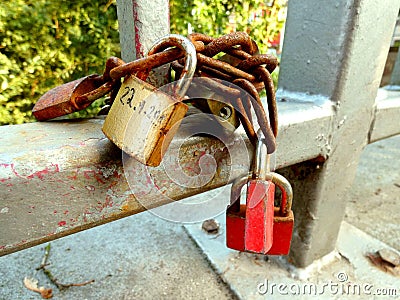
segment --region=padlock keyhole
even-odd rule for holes
[[[232,116],[232,112],[231,108],[227,106],[224,106],[220,109],[219,114],[219,115],[222,119],[227,120]]]

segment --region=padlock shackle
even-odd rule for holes
[[[277,173],[273,172],[270,172],[266,174],[266,180],[269,180],[273,182],[282,192],[282,196],[280,208],[280,212],[281,216],[287,216],[291,209],[292,205],[293,195],[293,191],[291,186],[288,180],[283,176]]]
[[[175,94],[182,98],[184,97],[191,83],[191,78],[193,78],[196,69],[197,61],[197,55],[195,47],[189,39],[183,36],[176,34],[170,34],[163,37],[156,41],[148,52],[147,57],[151,56],[172,46],[176,46],[185,52],[185,64],[180,76],[179,80],[177,80],[173,90]],[[180,57],[176,57],[174,60],[178,59]]]
[[[235,179],[232,184],[231,190],[230,201],[230,205],[232,205],[236,203],[240,198],[242,188],[251,178],[251,176],[250,175],[246,175]]]
[[[270,172],[270,155],[268,155],[268,151],[267,146],[265,142],[265,138],[263,136],[261,129],[258,129],[257,134],[257,143],[256,145],[254,158],[253,165],[253,177],[254,179],[258,179],[265,180],[266,177],[265,177],[268,172]]]
[[[284,217],[288,215],[292,207],[293,195],[293,191],[291,186],[288,180],[283,176],[277,173],[273,172],[268,172],[265,176],[265,180],[272,181],[282,192],[282,196],[280,208],[280,215]],[[230,200],[230,204],[228,208],[233,210],[238,207],[237,203],[240,203],[240,199],[242,187],[247,184],[249,180],[253,179],[253,174],[249,173],[248,175],[237,178],[233,181],[231,191]]]

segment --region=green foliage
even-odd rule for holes
[[[250,0],[246,1],[238,0],[170,0],[171,22],[171,32],[187,35],[190,27],[195,32],[203,33],[216,37],[234,31],[242,31],[246,32],[256,41],[259,46],[261,53],[266,53],[272,41],[283,27],[286,16],[286,6],[287,0],[280,0],[270,1],[268,5],[265,0]]]
[[[28,0],[3,1],[0,13],[0,124],[17,124],[34,120],[30,110],[39,97],[51,88],[61,84],[92,73],[102,73],[105,61],[111,55],[119,56],[118,32],[115,1],[92,1],[88,0],[72,1]],[[95,106],[88,109],[86,113],[91,115],[99,109]]]
[[[235,31],[243,31],[248,33],[256,42],[259,47],[260,53],[267,53],[273,40],[277,37],[284,25],[286,18],[286,10],[287,0],[277,0],[273,1],[257,0],[250,0],[246,1],[238,0],[170,0],[171,24],[171,32],[186,35],[191,31],[206,34],[215,37]],[[277,86],[279,67],[272,74],[275,86]]]
[[[61,1],[43,0],[16,0],[2,2],[0,12],[0,125],[9,124],[17,124],[34,121],[31,111],[38,98],[53,87],[93,73],[102,73],[106,59],[111,56],[120,56],[118,29],[115,0],[92,1],[88,0]],[[260,47],[260,53],[266,53],[271,41],[283,26],[286,0],[274,0],[269,6],[265,4],[265,0],[252,0],[246,1],[232,0],[170,0],[171,32],[187,35],[189,26],[196,32],[201,32],[216,37],[232,31],[244,31],[250,34]],[[100,109],[102,102],[97,101],[82,112],[75,113],[70,117],[89,117],[95,115]],[[273,77],[278,78],[274,72]]]

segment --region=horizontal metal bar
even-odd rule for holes
[[[176,183],[162,166],[151,169],[151,173],[163,197],[156,193],[139,202],[133,195],[125,176],[120,151],[104,136],[101,130],[103,119],[91,119],[79,121],[58,121],[8,126],[0,126],[0,256],[143,211],[147,207],[165,204],[165,197],[177,200],[224,185],[229,181],[248,172],[252,150],[243,130],[239,127],[227,143],[214,138],[197,136],[186,139],[187,127],[183,122],[163,161],[170,161],[178,156],[184,173],[191,177],[199,174],[198,160],[207,153],[213,156],[216,162],[216,171],[210,182],[195,188],[182,186]],[[279,146],[276,161],[279,168],[326,154],[328,146],[327,137],[332,111],[329,105],[316,105],[312,102],[289,101],[279,103],[281,124],[277,142]],[[245,142],[246,150],[236,145],[242,138]],[[138,178],[147,178],[142,174],[143,170],[134,170]],[[229,153],[235,161],[229,162]],[[142,182],[142,188],[146,189],[146,182]],[[175,173],[180,170],[171,170]]]
[[[397,89],[392,90],[388,87],[389,88],[379,89],[378,94],[375,105],[375,117],[370,130],[370,135],[369,142],[372,143],[379,140],[395,135],[400,134],[400,87],[396,87]]]

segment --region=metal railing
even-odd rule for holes
[[[345,206],[343,195],[353,180],[360,155],[367,144],[400,133],[400,92],[381,89],[377,98],[379,84],[400,4],[395,0],[374,1],[370,0],[347,1],[341,0],[328,2],[291,0],[289,4],[278,91],[280,125],[278,139],[277,168],[286,175],[293,185],[295,195],[293,208],[296,218],[290,258],[295,265],[303,267],[334,249]],[[145,209],[133,196],[124,176],[120,151],[109,142],[101,132],[102,118],[89,120],[68,122],[59,121],[0,127],[0,142],[2,150],[0,157],[0,256],[139,212]],[[141,56],[154,40],[169,32],[168,1],[119,0],[118,5],[122,55],[125,62]],[[233,170],[225,162],[226,157],[218,151],[225,145],[216,140],[203,137],[194,137],[190,144],[184,142],[180,151],[187,173],[193,172],[202,151],[218,155],[216,175],[210,183],[195,190],[175,185],[161,168],[155,170],[158,177],[172,187],[166,192],[170,198],[179,199],[225,185],[229,177],[234,178],[247,172],[249,166],[238,163]],[[182,144],[182,137],[178,133],[171,145],[172,150]],[[244,132],[237,131],[236,135],[245,136]]]

